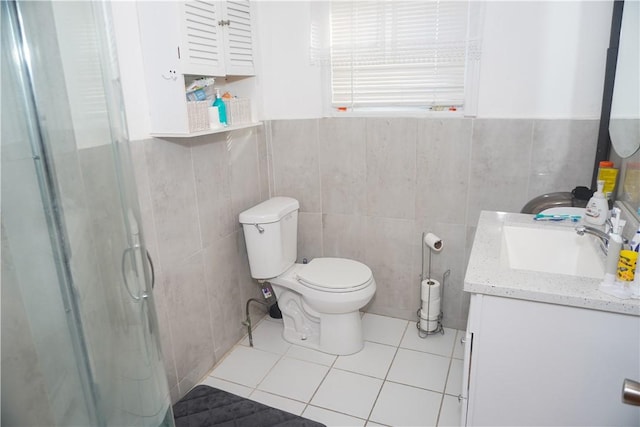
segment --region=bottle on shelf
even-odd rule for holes
[[[216,89],[216,92],[215,99],[212,105],[218,109],[219,119],[220,123],[224,126],[228,125],[227,117],[226,108],[225,104],[220,95],[220,89]]]

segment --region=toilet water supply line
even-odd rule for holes
[[[418,330],[418,334],[420,338],[425,338],[429,335],[439,333],[444,334],[444,330],[442,326],[442,314],[440,301],[443,299],[445,282],[450,273],[450,268],[443,275],[441,286],[437,281],[431,279],[431,258],[432,252],[440,252],[443,247],[442,239],[431,233],[423,232],[421,241],[422,247],[422,257],[421,280],[420,285],[421,305],[417,312],[418,320],[416,325]],[[429,247],[428,273],[425,284],[424,263],[424,254],[425,246]],[[436,309],[438,313],[436,318],[432,320],[430,312],[432,303],[436,305]],[[431,292],[432,288],[439,289],[439,294],[434,296],[434,301],[441,299],[437,303],[433,303]],[[435,328],[431,328],[429,325],[433,321],[437,322]],[[426,301],[423,294],[426,287],[427,290]],[[426,319],[423,313],[426,303]],[[422,325],[424,320],[425,325]]]
[[[247,300],[245,309],[246,319],[242,323],[242,325],[247,327],[248,334],[250,347],[253,347],[252,329],[252,325],[250,317],[250,312],[249,310],[251,301],[265,306],[269,310],[273,304],[277,303],[276,298],[270,283],[264,280],[258,280],[259,285],[260,284],[263,295],[266,301],[262,301],[255,298],[251,298]]]

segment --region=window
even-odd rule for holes
[[[477,40],[470,38],[470,10],[469,1],[335,1],[331,3],[330,43],[332,107],[358,110],[403,108],[433,110],[464,107],[465,102],[465,84],[468,74],[468,59],[477,59],[479,51]]]

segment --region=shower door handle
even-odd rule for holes
[[[155,286],[155,271],[154,266],[151,255],[150,255],[149,251],[145,248],[146,256],[149,263],[151,275],[151,289],[153,290]]]
[[[140,295],[135,295],[131,288],[127,274],[126,269],[127,258],[132,257],[132,262],[136,267],[136,273],[145,268],[142,258],[137,255],[136,251],[142,251],[142,246],[138,244],[134,244],[133,246],[126,248],[123,252],[121,264],[121,272],[125,288],[132,299],[139,301],[148,298],[149,294],[144,290],[142,290]],[[155,271],[151,256],[146,248],[145,249],[146,257],[149,263],[151,274],[151,289],[154,289],[155,283]],[[142,281],[145,283],[143,274]],[[138,278],[141,276],[137,273]]]

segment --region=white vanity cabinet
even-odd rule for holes
[[[137,3],[138,20],[145,81],[150,114],[151,134],[190,136],[184,85],[195,77],[210,76],[216,77],[216,86],[226,83],[226,77],[236,81],[238,76],[254,76],[254,40],[252,28],[252,5],[248,0],[218,1],[191,0],[187,1],[141,1]],[[241,97],[251,97],[252,93],[241,93]],[[251,85],[239,85],[244,88]]]
[[[640,379],[640,317],[633,315],[472,293],[467,332],[463,392],[462,425],[516,426],[521,425],[552,426],[567,425],[628,426],[640,426],[640,408],[623,404],[621,400],[622,383],[625,378]]]

